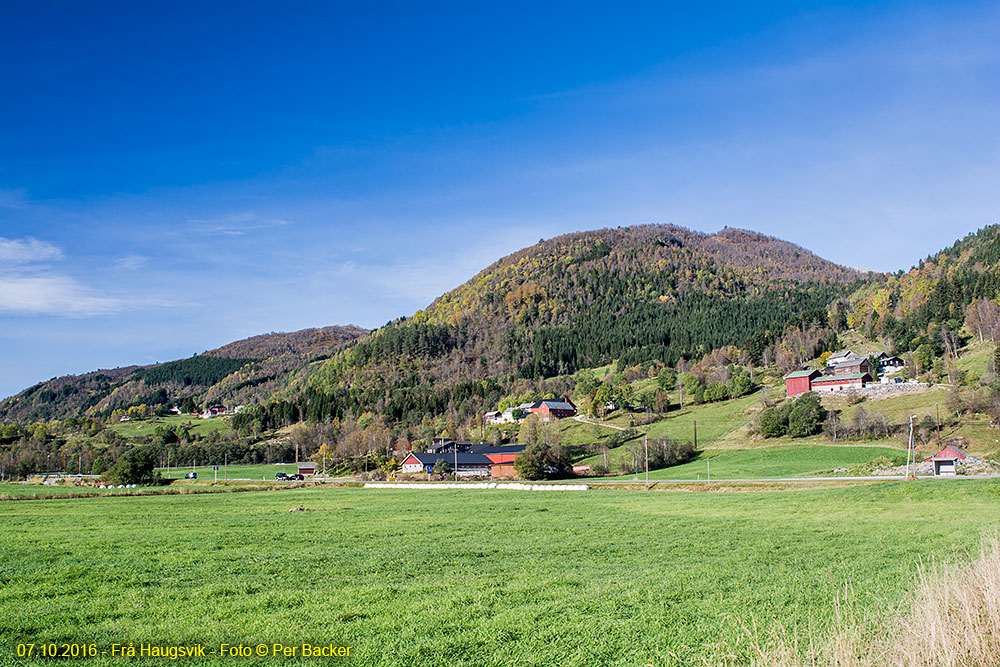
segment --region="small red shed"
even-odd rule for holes
[[[957,474],[957,469],[958,461],[968,458],[966,454],[957,448],[951,446],[947,446],[930,459],[932,462],[935,476],[953,476]]]
[[[784,376],[786,383],[786,395],[789,397],[794,397],[812,390],[811,385],[812,381],[822,374],[817,370],[798,370]]]

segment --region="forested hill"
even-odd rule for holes
[[[59,377],[36,385],[0,402],[0,421],[31,422],[65,418],[80,415],[108,413],[113,410],[143,404],[153,407],[178,404],[188,397],[199,406],[217,402],[233,405],[261,402],[305,373],[308,363],[326,358],[343,344],[366,334],[366,330],[352,326],[333,326],[286,333],[270,333],[235,342],[190,358],[149,366],[132,366]]]
[[[869,338],[883,338],[889,348],[899,354],[927,344],[937,355],[955,353],[944,348],[958,344],[954,337],[962,326],[976,337],[1000,340],[1000,315],[995,300],[1000,291],[1000,225],[992,225],[968,235],[951,246],[923,260],[908,272],[874,276],[851,295],[835,303],[831,311],[831,324],[838,328],[856,329]]]
[[[730,229],[707,235],[675,226],[651,225],[568,234],[530,246],[491,265],[467,283],[435,300],[427,309],[392,323],[334,356],[309,381],[307,390],[323,407],[306,407],[314,418],[368,409],[382,411],[389,420],[413,420],[430,409],[469,411],[468,398],[488,405],[500,386],[517,381],[564,375],[619,359],[625,365],[657,360],[672,366],[681,358],[692,359],[723,345],[738,345],[757,350],[795,318],[825,322],[827,305],[856,288],[865,274],[830,263],[796,245],[752,232]]]

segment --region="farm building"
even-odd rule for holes
[[[886,352],[881,352],[876,358],[877,370],[881,371],[898,369],[906,365],[904,360],[897,356],[889,356]]]
[[[855,358],[832,365],[828,365],[824,372],[825,375],[841,376],[866,374],[871,378],[874,370],[870,361],[866,358]]]
[[[297,464],[297,470],[298,474],[307,475],[314,475],[316,470],[316,464],[312,462],[301,462]]]
[[[833,353],[827,358],[827,366],[832,366],[849,361],[862,359],[863,357],[854,353],[849,350],[844,350]]]
[[[930,459],[933,465],[933,471],[935,476],[952,476],[957,474],[958,462],[967,458],[966,454],[957,448],[952,446],[947,446]]]
[[[509,462],[505,463],[494,463],[491,467],[491,476],[495,478],[515,478],[517,475],[513,462]]]
[[[524,409],[527,411],[538,415],[541,420],[546,421],[553,419],[560,419],[575,416],[577,412],[575,406],[569,398],[563,398],[559,399],[544,399],[531,404]]]
[[[493,464],[491,467],[491,473],[493,477],[515,477],[516,473],[514,469],[513,463],[515,459],[526,447],[526,445],[509,445],[499,446],[477,445],[472,448],[472,452],[486,456]]]
[[[402,463],[402,472],[407,473],[425,472],[429,474],[437,461],[442,459],[448,466],[449,473],[454,471],[456,460],[458,468],[457,472],[458,476],[476,476],[491,477],[493,462],[483,454],[461,453],[419,453],[411,452]]]
[[[824,375],[815,370],[801,370],[790,373],[784,377],[786,384],[786,395],[791,398],[810,391],[821,392],[831,392],[863,388],[872,379],[867,373],[842,375]]]
[[[452,439],[440,438],[432,440],[432,445],[426,449],[426,453],[452,453],[456,451],[461,452],[469,452],[473,446],[473,443],[466,441],[457,441]]]
[[[470,451],[472,453],[484,455],[494,463],[512,463],[514,459],[519,454],[526,448],[526,445],[504,445],[500,446],[484,445],[475,445]]]
[[[798,370],[784,376],[786,383],[786,395],[789,397],[794,397],[807,392],[811,391],[811,383],[813,379],[820,377],[821,373],[816,370]]]
[[[836,392],[851,389],[861,389],[865,387],[867,383],[871,381],[871,377],[866,373],[858,374],[832,375],[826,375],[815,378],[810,383],[812,391],[821,392]]]

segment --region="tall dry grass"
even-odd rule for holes
[[[977,558],[963,564],[940,564],[919,567],[915,591],[905,612],[880,618],[859,610],[854,604],[854,592],[848,584],[835,604],[834,622],[824,637],[818,637],[814,628],[773,628],[763,633],[755,624],[743,628],[742,646],[731,647],[705,662],[714,665],[748,665],[758,667],[1000,667],[1000,539],[993,537],[983,541]],[[749,658],[736,658],[741,654],[749,653]]]

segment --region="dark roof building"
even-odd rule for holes
[[[450,472],[454,472],[457,463],[457,475],[462,476],[490,476],[493,463],[490,459],[481,454],[463,453],[432,453],[428,452],[420,453],[411,452],[402,462],[402,469],[403,473],[423,472],[430,473],[437,461],[442,460],[446,463]]]

